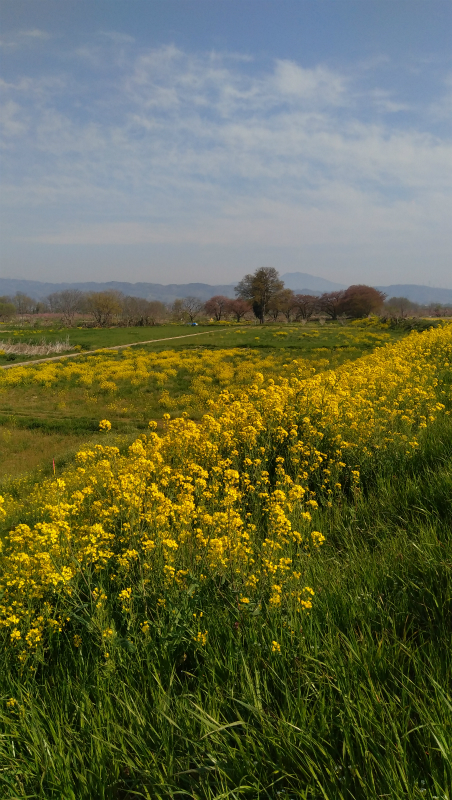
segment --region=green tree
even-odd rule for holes
[[[11,298],[7,296],[0,296],[0,319],[5,320],[9,319],[15,315],[16,311],[16,307],[11,300]]]
[[[86,305],[87,309],[92,316],[96,324],[101,327],[106,327],[111,324],[113,317],[120,315],[122,310],[122,303],[123,297],[120,292],[112,291],[105,291],[103,292],[91,292],[86,297]]]
[[[271,302],[276,295],[284,289],[284,283],[279,277],[277,270],[271,267],[263,267],[258,269],[252,274],[245,275],[235,288],[236,297],[251,303],[255,315],[262,324],[269,309]]]

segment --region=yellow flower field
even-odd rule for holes
[[[140,635],[147,636],[150,621],[166,606],[176,607],[179,598],[206,582],[219,587],[227,583],[245,613],[257,613],[264,604],[270,613],[310,612],[315,588],[306,585],[306,561],[325,539],[312,522],[318,504],[332,508],[344,491],[359,496],[361,471],[387,453],[408,455],[416,450],[421,430],[443,412],[450,395],[450,365],[452,361],[452,326],[411,336],[334,370],[315,373],[305,364],[291,364],[288,376],[270,378],[259,371],[252,355],[243,363],[243,374],[234,370],[225,378],[225,361],[220,361],[223,390],[204,400],[209,408],[198,423],[184,415],[174,420],[166,413],[163,430],[157,433],[155,423],[123,453],[108,444],[109,420],[100,422],[104,443],[78,453],[75,464],[61,475],[39,484],[25,502],[5,498],[3,515],[19,522],[6,528],[0,559],[0,623],[10,645],[24,661],[28,653],[41,652],[48,638],[70,629],[78,648],[86,628],[107,654],[114,643],[118,627],[138,620]],[[148,380],[152,354],[135,356],[131,370],[128,355],[96,361],[96,379],[115,385],[119,377],[137,386]],[[3,380],[44,382],[49,387],[64,374],[66,380],[89,381],[90,369],[76,363],[11,370]],[[201,394],[209,386],[199,354],[190,353],[192,377],[191,394]],[[195,635],[200,647],[208,642],[208,624]],[[165,367],[157,375],[168,374],[176,357],[165,353]]]
[[[312,370],[320,371],[336,367],[345,360],[358,357],[362,347],[373,348],[385,344],[391,336],[387,332],[350,329],[338,329],[334,331],[335,349],[317,345],[325,340],[316,329],[290,329],[286,331],[266,331],[264,337],[254,337],[252,346],[211,349],[202,346],[191,350],[169,350],[161,352],[149,352],[140,348],[126,348],[120,351],[99,350],[96,354],[81,359],[30,365],[0,371],[0,393],[5,396],[6,391],[12,399],[20,397],[21,408],[34,409],[33,396],[53,398],[55,412],[70,412],[84,408],[87,415],[101,409],[107,409],[113,417],[121,418],[140,417],[146,409],[154,416],[159,416],[165,411],[199,416],[207,408],[206,404],[212,393],[230,386],[247,386],[256,372],[262,373],[265,380],[293,374],[309,376]],[[296,359],[289,349],[275,349],[269,353],[254,346],[263,338],[269,344],[279,344],[282,337],[285,342],[288,337],[296,346]],[[248,341],[251,332],[239,329],[235,333],[236,339]],[[229,332],[220,334],[218,339],[227,345]]]

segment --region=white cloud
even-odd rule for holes
[[[131,44],[135,42],[135,38],[127,34],[115,31],[100,31],[100,35],[105,38],[110,40],[116,44]]]
[[[0,47],[12,51],[19,48],[24,48],[29,46],[30,40],[34,40],[36,42],[42,41],[43,42],[52,38],[51,34],[40,29],[31,29],[16,32],[16,33],[12,38],[0,40]]]
[[[353,241],[354,246],[366,245],[375,248],[383,238],[387,244],[398,245],[409,239],[411,246],[427,238],[433,242],[438,237],[438,230],[447,225],[449,214],[443,204],[441,195],[429,197],[430,213],[426,216],[424,205],[414,201],[399,201],[390,207],[383,206],[364,193],[339,183],[328,187],[328,203],[322,190],[310,192],[309,203],[298,204],[265,198],[250,203],[248,198],[232,200],[221,208],[221,215],[212,213],[207,221],[195,214],[192,219],[183,220],[175,227],[172,220],[162,221],[155,212],[145,221],[86,223],[66,226],[58,233],[37,235],[33,241],[50,244],[74,244],[95,245],[118,244],[162,244],[170,242],[174,245],[195,244],[203,246],[216,245],[252,245],[304,247],[317,245],[342,247]]]
[[[448,74],[445,78],[443,82],[444,89],[441,97],[439,100],[435,100],[429,107],[429,115],[440,122],[452,120],[452,74]]]
[[[330,70],[323,66],[318,66],[314,69],[304,69],[292,61],[284,60],[276,60],[274,79],[276,91],[281,92],[283,96],[290,95],[301,100],[315,100],[316,104],[334,105],[347,102],[345,93],[346,89],[346,81],[343,76]]]
[[[393,100],[393,93],[387,90],[379,89],[375,89],[370,92],[370,96],[374,103],[376,108],[384,113],[396,113],[404,111],[414,110],[412,104]]]
[[[324,65],[308,69],[292,61],[278,60],[265,72],[236,54],[187,54],[171,45],[113,62],[117,71],[103,84],[97,84],[97,70],[87,86],[61,76],[4,82],[8,98],[5,108],[5,133],[12,157],[5,180],[4,202],[19,215],[26,209],[42,210],[43,221],[22,234],[31,241],[50,244],[173,244],[302,247],[347,247],[347,242],[374,249],[395,247],[398,254],[404,241],[427,253],[433,242],[445,250],[449,238],[451,142],[427,130],[424,107],[417,110],[387,89],[364,90],[357,75],[345,75]],[[98,44],[77,50],[80,56],[107,72],[105,50]],[[394,114],[408,110],[417,115],[405,127]],[[104,33],[113,43],[123,44],[122,34]]]
[[[47,32],[40,29],[32,29],[30,30],[25,30],[20,32],[20,35],[26,37],[43,40],[47,40],[51,38],[51,35]]]
[[[27,126],[26,122],[24,118],[24,113],[22,108],[18,103],[8,99],[0,108],[0,125],[4,138],[1,144],[4,146],[8,146],[10,138],[20,136],[26,132]]]

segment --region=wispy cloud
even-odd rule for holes
[[[36,29],[24,30],[18,31],[13,36],[0,40],[0,48],[3,48],[7,51],[13,51],[17,49],[30,47],[32,42],[36,43],[47,41],[53,38],[51,34],[43,30],[34,28]]]
[[[376,108],[383,113],[398,113],[402,111],[409,111],[414,110],[413,105],[405,102],[401,102],[393,99],[395,93],[382,89],[375,89],[370,92],[371,99],[372,98]]]
[[[33,29],[20,31],[19,35],[25,37],[33,38],[34,39],[47,40],[51,38],[51,35],[47,32],[43,30],[34,28],[36,29]]]
[[[25,133],[27,129],[27,123],[24,118],[25,117],[23,109],[19,104],[12,100],[8,100],[0,107],[0,124],[4,138],[3,146],[7,145],[11,138],[15,138]]]
[[[132,44],[135,42],[135,38],[127,34],[115,31],[100,31],[99,33],[101,37],[103,37],[117,44]]]
[[[4,144],[11,154],[3,197],[11,210],[42,209],[43,219],[22,234],[31,241],[52,244],[79,244],[189,243],[201,246],[256,243],[301,248],[306,245],[341,247],[349,240],[367,247],[393,246],[399,248],[404,239],[426,249],[435,241],[447,246],[450,182],[446,167],[452,160],[452,143],[429,127],[428,108],[417,107],[386,88],[364,85],[360,71],[337,71],[322,63],[309,69],[291,60],[278,59],[265,70],[239,54],[186,53],[172,45],[116,58],[109,45],[132,45],[131,37],[105,31],[100,38],[109,41],[79,48],[77,53],[94,66],[102,59],[103,72],[93,70],[88,79],[59,78],[65,85],[26,78],[4,85],[7,95],[4,122]]]
[[[428,110],[430,117],[441,122],[444,121],[452,122],[452,73],[445,76],[443,83],[443,89],[442,96],[431,103]]]

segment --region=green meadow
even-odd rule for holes
[[[222,800],[226,798],[257,800],[452,800],[452,466],[451,373],[448,365],[441,374],[444,410],[419,433],[419,446],[413,456],[394,448],[364,471],[359,492],[346,485],[333,504],[321,501],[312,512],[312,526],[325,535],[325,543],[306,560],[304,581],[315,590],[312,608],[302,616],[240,605],[229,581],[192,582],[181,601],[163,601],[152,614],[151,634],[144,636],[132,612],[106,655],[87,628],[86,640],[74,647],[74,634],[93,603],[87,590],[77,618],[26,661],[18,661],[6,635],[0,654],[0,797],[51,800]],[[45,481],[53,480],[53,458],[58,479],[74,468],[74,452],[107,443],[126,455],[130,442],[146,430],[148,419],[156,420],[158,433],[164,412],[199,421],[209,399],[232,386],[242,393],[258,368],[267,379],[293,375],[298,368],[324,373],[361,358],[406,334],[375,326],[310,325],[213,327],[202,342],[170,342],[77,357],[79,373],[68,372],[64,366],[1,388],[0,415],[3,490],[9,515],[3,525],[3,540],[14,525],[39,518],[33,503]],[[167,332],[164,328],[70,331],[70,340],[94,349],[135,342],[134,336]],[[200,644],[201,619],[207,621],[210,636]],[[111,421],[111,432],[99,432],[100,419]],[[94,571],[87,581],[98,581]]]
[[[178,397],[186,392],[190,376],[183,366],[183,353],[196,352],[201,360],[219,350],[237,350],[232,358],[237,363],[251,351],[258,357],[276,357],[275,369],[277,373],[282,362],[299,358],[311,361],[316,368],[329,368],[359,357],[388,342],[397,340],[403,333],[376,326],[365,327],[310,323],[306,325],[225,325],[188,327],[175,325],[129,328],[94,329],[72,328],[53,329],[32,333],[29,329],[19,328],[8,335],[0,335],[5,340],[40,344],[43,338],[49,342],[63,341],[68,337],[71,345],[82,348],[80,355],[57,363],[78,362],[94,368],[94,360],[84,352],[154,340],[152,344],[134,347],[131,352],[160,353],[170,350],[180,354],[181,359],[175,375],[171,375],[166,388],[171,396]],[[2,386],[0,371],[0,441],[3,457],[0,464],[0,481],[16,478],[32,470],[43,470],[45,475],[53,466],[53,459],[62,467],[86,439],[97,435],[99,419],[114,419],[116,431],[130,437],[147,426],[148,419],[159,419],[167,409],[159,403],[162,387],[150,381],[139,390],[123,380],[114,396],[96,383],[89,390],[61,380],[49,388],[33,382],[12,386]],[[16,362],[8,362],[0,355],[0,367],[16,369],[19,362],[31,362],[43,357],[17,357]],[[118,352],[102,353],[102,359],[118,359]]]

